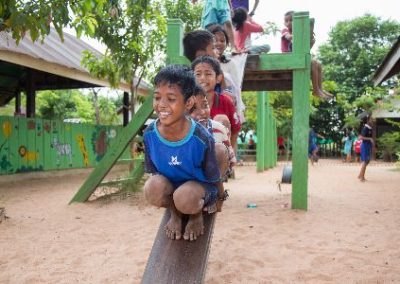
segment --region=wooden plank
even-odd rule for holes
[[[260,55],[260,59],[259,68],[262,70],[289,70],[304,69],[306,66],[306,58],[305,54],[297,53],[273,53],[269,54],[264,54]]]
[[[52,154],[53,151],[51,147],[52,137],[52,122],[49,120],[42,119],[42,124],[43,132],[42,130],[43,144],[43,152],[42,154],[44,163],[43,166],[45,171],[54,169],[54,160]]]
[[[10,174],[15,173],[19,166],[19,161],[20,157],[18,151],[19,132],[18,130],[19,126],[19,122],[18,117],[15,117],[11,118],[10,116],[9,120],[11,124],[11,132],[9,138],[8,144],[9,148],[9,161],[11,165],[11,167],[10,168],[8,163],[8,172]]]
[[[257,92],[257,119],[256,123],[257,139],[257,149],[256,154],[257,166],[257,170],[258,172],[262,172],[264,170],[265,166],[265,161],[264,157],[265,153],[265,144],[264,146],[265,138],[265,119],[264,115],[265,111],[265,92]]]
[[[129,143],[136,135],[144,123],[149,118],[153,111],[152,105],[153,97],[149,96],[137,112],[132,120],[120,133],[113,144],[113,147],[110,147],[103,158],[93,171],[89,177],[84,183],[75,195],[70,202],[83,202],[87,200],[118,159]]]
[[[182,240],[172,240],[167,238],[165,232],[164,228],[170,216],[169,210],[166,210],[162,220],[153,245],[143,276],[141,283],[145,284],[164,283],[203,283],[206,269],[207,261],[210,249],[214,224],[215,222],[216,214],[203,213],[205,230],[203,235],[193,242]]]

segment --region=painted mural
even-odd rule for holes
[[[54,170],[75,168],[94,167],[104,156],[112,140],[116,138],[118,133],[122,128],[122,126],[99,126],[87,124],[82,124],[64,123],[61,121],[37,119],[18,117],[10,117],[0,116],[0,174],[9,174],[23,172]],[[129,151],[125,151],[122,158],[129,159]]]

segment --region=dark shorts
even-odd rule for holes
[[[279,145],[279,149],[282,150],[286,149],[285,148],[283,145]]]

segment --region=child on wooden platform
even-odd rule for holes
[[[227,47],[228,43],[228,37],[223,27],[219,25],[214,25],[209,27],[209,31],[214,35],[215,39],[215,49],[221,68],[223,71],[225,81],[225,85],[223,87],[224,91],[230,95],[233,99],[236,109],[237,114],[241,123],[243,123],[245,120],[244,116],[245,106],[242,99],[241,92],[241,86],[242,78],[243,74],[240,74],[238,68],[233,61],[224,53]],[[244,56],[244,54],[240,55],[236,55],[235,57]]]
[[[223,74],[219,63],[215,58],[208,56],[203,56],[196,59],[192,62],[192,67],[197,83],[203,88],[207,95],[207,100],[210,107],[210,116],[212,119],[219,114],[225,114],[229,119],[231,126],[230,133],[231,131],[231,144],[234,149],[236,148],[237,138],[241,125],[233,102],[230,96],[224,93],[221,89],[220,84],[223,78]]]
[[[194,102],[193,92],[196,84],[193,74],[187,67],[179,65],[172,65],[164,68],[157,74],[154,80],[155,89],[153,104],[153,108],[158,117],[153,123],[148,126],[144,133],[145,155],[145,171],[153,175],[146,182],[144,186],[145,197],[149,203],[158,207],[170,208],[171,217],[165,228],[167,237],[178,240],[182,238],[193,241],[203,234],[204,229],[202,212],[204,207],[215,203],[220,211],[225,196],[216,159],[214,139],[210,133],[202,126],[186,115],[193,108]],[[189,215],[188,222],[182,233],[182,218],[183,214]]]
[[[320,63],[316,60],[312,59],[311,62],[311,77],[313,89],[313,95],[319,97],[323,99],[329,99],[333,97],[333,95],[326,91],[322,89],[322,68]],[[292,40],[293,36],[292,31],[292,18],[295,11],[290,11],[285,13],[284,20],[285,28],[281,32],[282,36],[281,37],[281,51],[284,53],[288,52],[292,52]],[[310,44],[311,48],[315,42],[315,38],[313,30],[313,21],[311,26],[312,30],[310,31],[311,35]]]
[[[236,8],[234,12],[232,20],[234,27],[234,37],[236,46],[240,52],[246,52],[251,54],[255,54],[266,53],[270,51],[270,47],[268,44],[258,45],[251,45],[251,33],[260,33],[264,30],[262,26],[254,21],[250,15],[248,15],[248,11],[243,8]]]
[[[235,45],[234,37],[233,28],[231,20],[231,13],[232,7],[231,0],[206,0],[204,4],[204,8],[202,14],[202,19],[201,24],[202,28],[207,29],[211,25],[218,24],[223,25],[228,34],[229,41],[234,53],[238,53],[238,50]],[[197,0],[192,0],[193,4],[197,2]]]

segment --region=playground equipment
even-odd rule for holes
[[[276,162],[277,147],[276,142],[276,127],[272,114],[272,108],[268,105],[267,90],[293,90],[293,144],[292,209],[300,209],[307,210],[308,156],[309,105],[310,69],[310,22],[308,12],[300,12],[293,15],[293,52],[284,54],[268,54],[248,56],[242,88],[243,91],[258,91],[257,118],[258,145],[257,154],[257,170],[261,171],[274,166]],[[215,214],[205,216],[205,234],[193,243],[181,240],[177,241],[170,240],[165,236],[164,227],[169,215],[168,209],[160,225],[143,278],[143,283],[201,283],[204,277],[207,258],[212,236]],[[119,135],[116,142],[70,202],[82,202],[86,201],[113,165],[128,144],[135,136],[152,112],[151,97],[149,97],[132,120]],[[189,64],[188,60],[182,56],[183,52],[182,42],[183,32],[183,26],[181,20],[170,20],[168,24],[167,53],[169,63]]]

